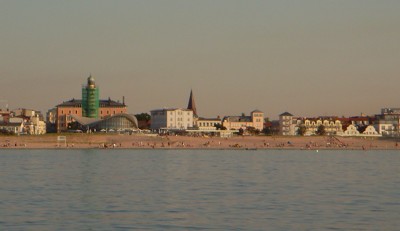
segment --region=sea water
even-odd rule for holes
[[[67,150],[4,150],[0,151],[0,230],[226,230],[400,230],[400,151],[327,151],[249,150]]]

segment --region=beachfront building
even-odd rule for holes
[[[382,136],[382,135],[378,133],[373,125],[370,125],[366,127],[364,131],[362,131],[362,135],[367,136]]]
[[[244,114],[240,116],[227,116],[223,118],[222,122],[222,126],[226,128],[228,130],[238,130],[242,129],[245,131],[247,128],[252,127],[258,131],[262,131],[264,127],[264,114],[263,112],[258,110],[253,110],[255,111],[252,111],[250,116],[245,116]]]
[[[349,125],[348,125],[346,129],[343,133],[343,136],[359,136],[360,134],[360,133],[355,125],[351,124]]]
[[[17,134],[36,135],[46,134],[46,125],[43,117],[40,111],[29,109],[22,108],[18,108],[11,111],[5,116],[0,118],[0,121],[2,124],[3,133]]]
[[[340,120],[336,117],[324,117],[326,118],[320,117],[322,118],[310,118],[304,119],[303,125],[305,126],[306,130],[305,134],[303,134],[308,136],[312,135],[316,135],[317,131],[320,126],[323,126],[325,133],[325,135],[340,135],[343,133],[342,124]]]
[[[4,121],[0,121],[0,133],[5,134],[16,135],[23,134],[24,124],[22,120],[18,121],[6,121],[2,120]]]
[[[343,133],[342,136],[358,136],[369,137],[374,136],[372,137],[377,137],[381,136],[375,129],[373,125],[369,125],[365,127],[358,128],[356,125],[351,124],[349,125],[348,125],[346,129]]]
[[[222,126],[221,119],[219,118],[198,118],[198,119],[196,122],[196,127],[198,130],[207,131],[213,131],[217,130],[217,126]]]
[[[226,130],[226,129],[222,127],[221,119],[219,117],[217,118],[200,118],[202,117],[195,119],[195,126],[186,130],[191,136],[217,136],[226,138],[231,137],[232,137],[235,132],[238,132],[235,130]]]
[[[193,127],[194,123],[192,122],[194,121],[193,110],[189,109],[173,108],[167,109],[159,109],[151,111],[151,130],[163,130],[167,131],[180,130],[185,130]]]
[[[279,115],[279,135],[288,136],[292,136],[297,135],[298,125],[299,125],[298,121],[292,114],[288,112],[285,112]]]
[[[375,128],[380,135],[384,136],[399,136],[400,134],[400,108],[383,108],[380,115],[376,115]]]
[[[127,107],[123,96],[122,102],[111,100],[111,98],[104,100],[99,99],[99,89],[96,85],[93,77],[89,76],[87,80],[87,85],[82,87],[82,99],[72,99],[68,101],[62,103],[56,106],[54,110],[50,110],[48,114],[48,126],[54,126],[57,133],[58,132],[63,132],[67,131],[71,129],[70,124],[73,120],[72,119],[72,115],[97,119],[103,119],[119,114],[127,114]],[[54,122],[55,124],[50,123]]]

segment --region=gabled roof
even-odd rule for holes
[[[257,109],[251,112],[252,113],[263,113],[263,112]]]

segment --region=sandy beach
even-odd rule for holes
[[[3,149],[17,148],[22,149],[51,149],[58,148],[62,149],[69,148],[81,149],[94,148],[113,148],[146,149],[230,149],[297,149],[301,150],[312,149],[347,149],[351,150],[390,149],[400,149],[396,139],[350,137],[331,137],[323,136],[301,137],[277,136],[238,136],[230,138],[210,137],[170,136],[146,135],[140,134],[131,135],[109,134],[48,134],[40,136],[0,136],[0,148]],[[56,141],[59,135],[66,137],[66,143]]]

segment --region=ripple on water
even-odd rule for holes
[[[400,227],[400,189],[399,178],[400,154],[391,152],[329,151],[314,152],[300,151],[279,151],[179,150],[56,150],[0,150],[0,226],[7,230],[205,230],[394,230]]]

